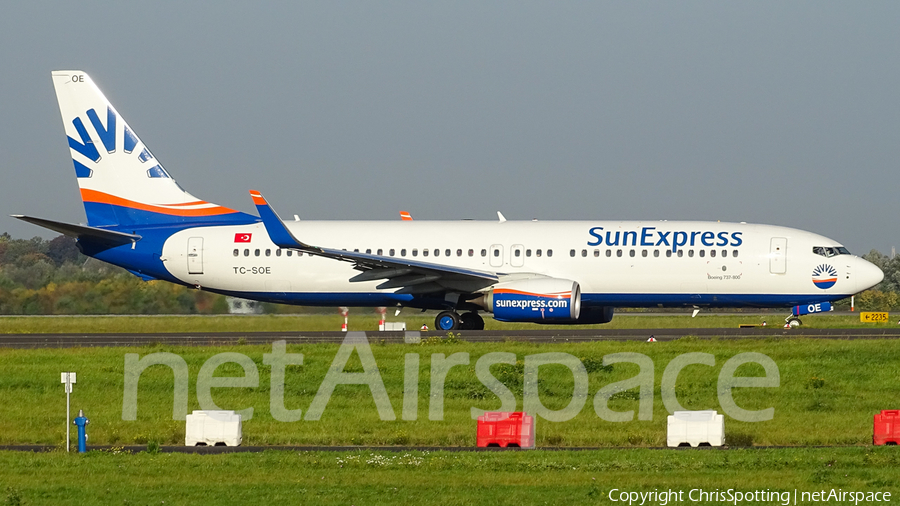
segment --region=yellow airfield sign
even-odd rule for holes
[[[889,321],[889,312],[860,312],[860,322],[885,322]]]

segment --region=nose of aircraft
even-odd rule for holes
[[[857,283],[857,292],[859,292],[872,288],[884,279],[884,273],[879,267],[863,259],[859,258],[853,274]]]

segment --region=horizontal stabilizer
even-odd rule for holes
[[[86,238],[115,245],[120,245],[132,243],[139,241],[142,237],[138,235],[120,232],[82,225],[78,225],[22,215],[12,215],[12,217],[49,229],[80,240]]]

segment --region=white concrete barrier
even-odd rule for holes
[[[684,443],[688,443],[692,447],[696,447],[703,443],[707,443],[711,446],[724,446],[724,416],[712,410],[704,411],[676,411],[667,418],[667,447],[677,447]]]
[[[210,411],[196,410],[186,416],[185,446],[195,446],[199,444],[204,444],[211,447],[221,442],[227,446],[239,446],[242,441],[242,426],[241,415],[231,411]]]

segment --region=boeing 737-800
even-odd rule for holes
[[[435,322],[437,329],[483,329],[483,312],[500,321],[564,324],[609,323],[615,307],[796,307],[793,313],[804,314],[829,308],[829,303],[872,287],[884,277],[875,265],[849,253],[840,243],[817,234],[791,228],[740,223],[669,221],[506,221],[501,214],[498,221],[282,221],[259,192],[250,191],[260,217],[230,209],[193,197],[177,184],[83,71],[54,71],[52,76],[87,219],[87,226],[24,216],[15,217],[75,237],[83,254],[123,267],[145,280],[162,280],[233,296],[277,303],[319,306],[388,306],[440,310]]]

